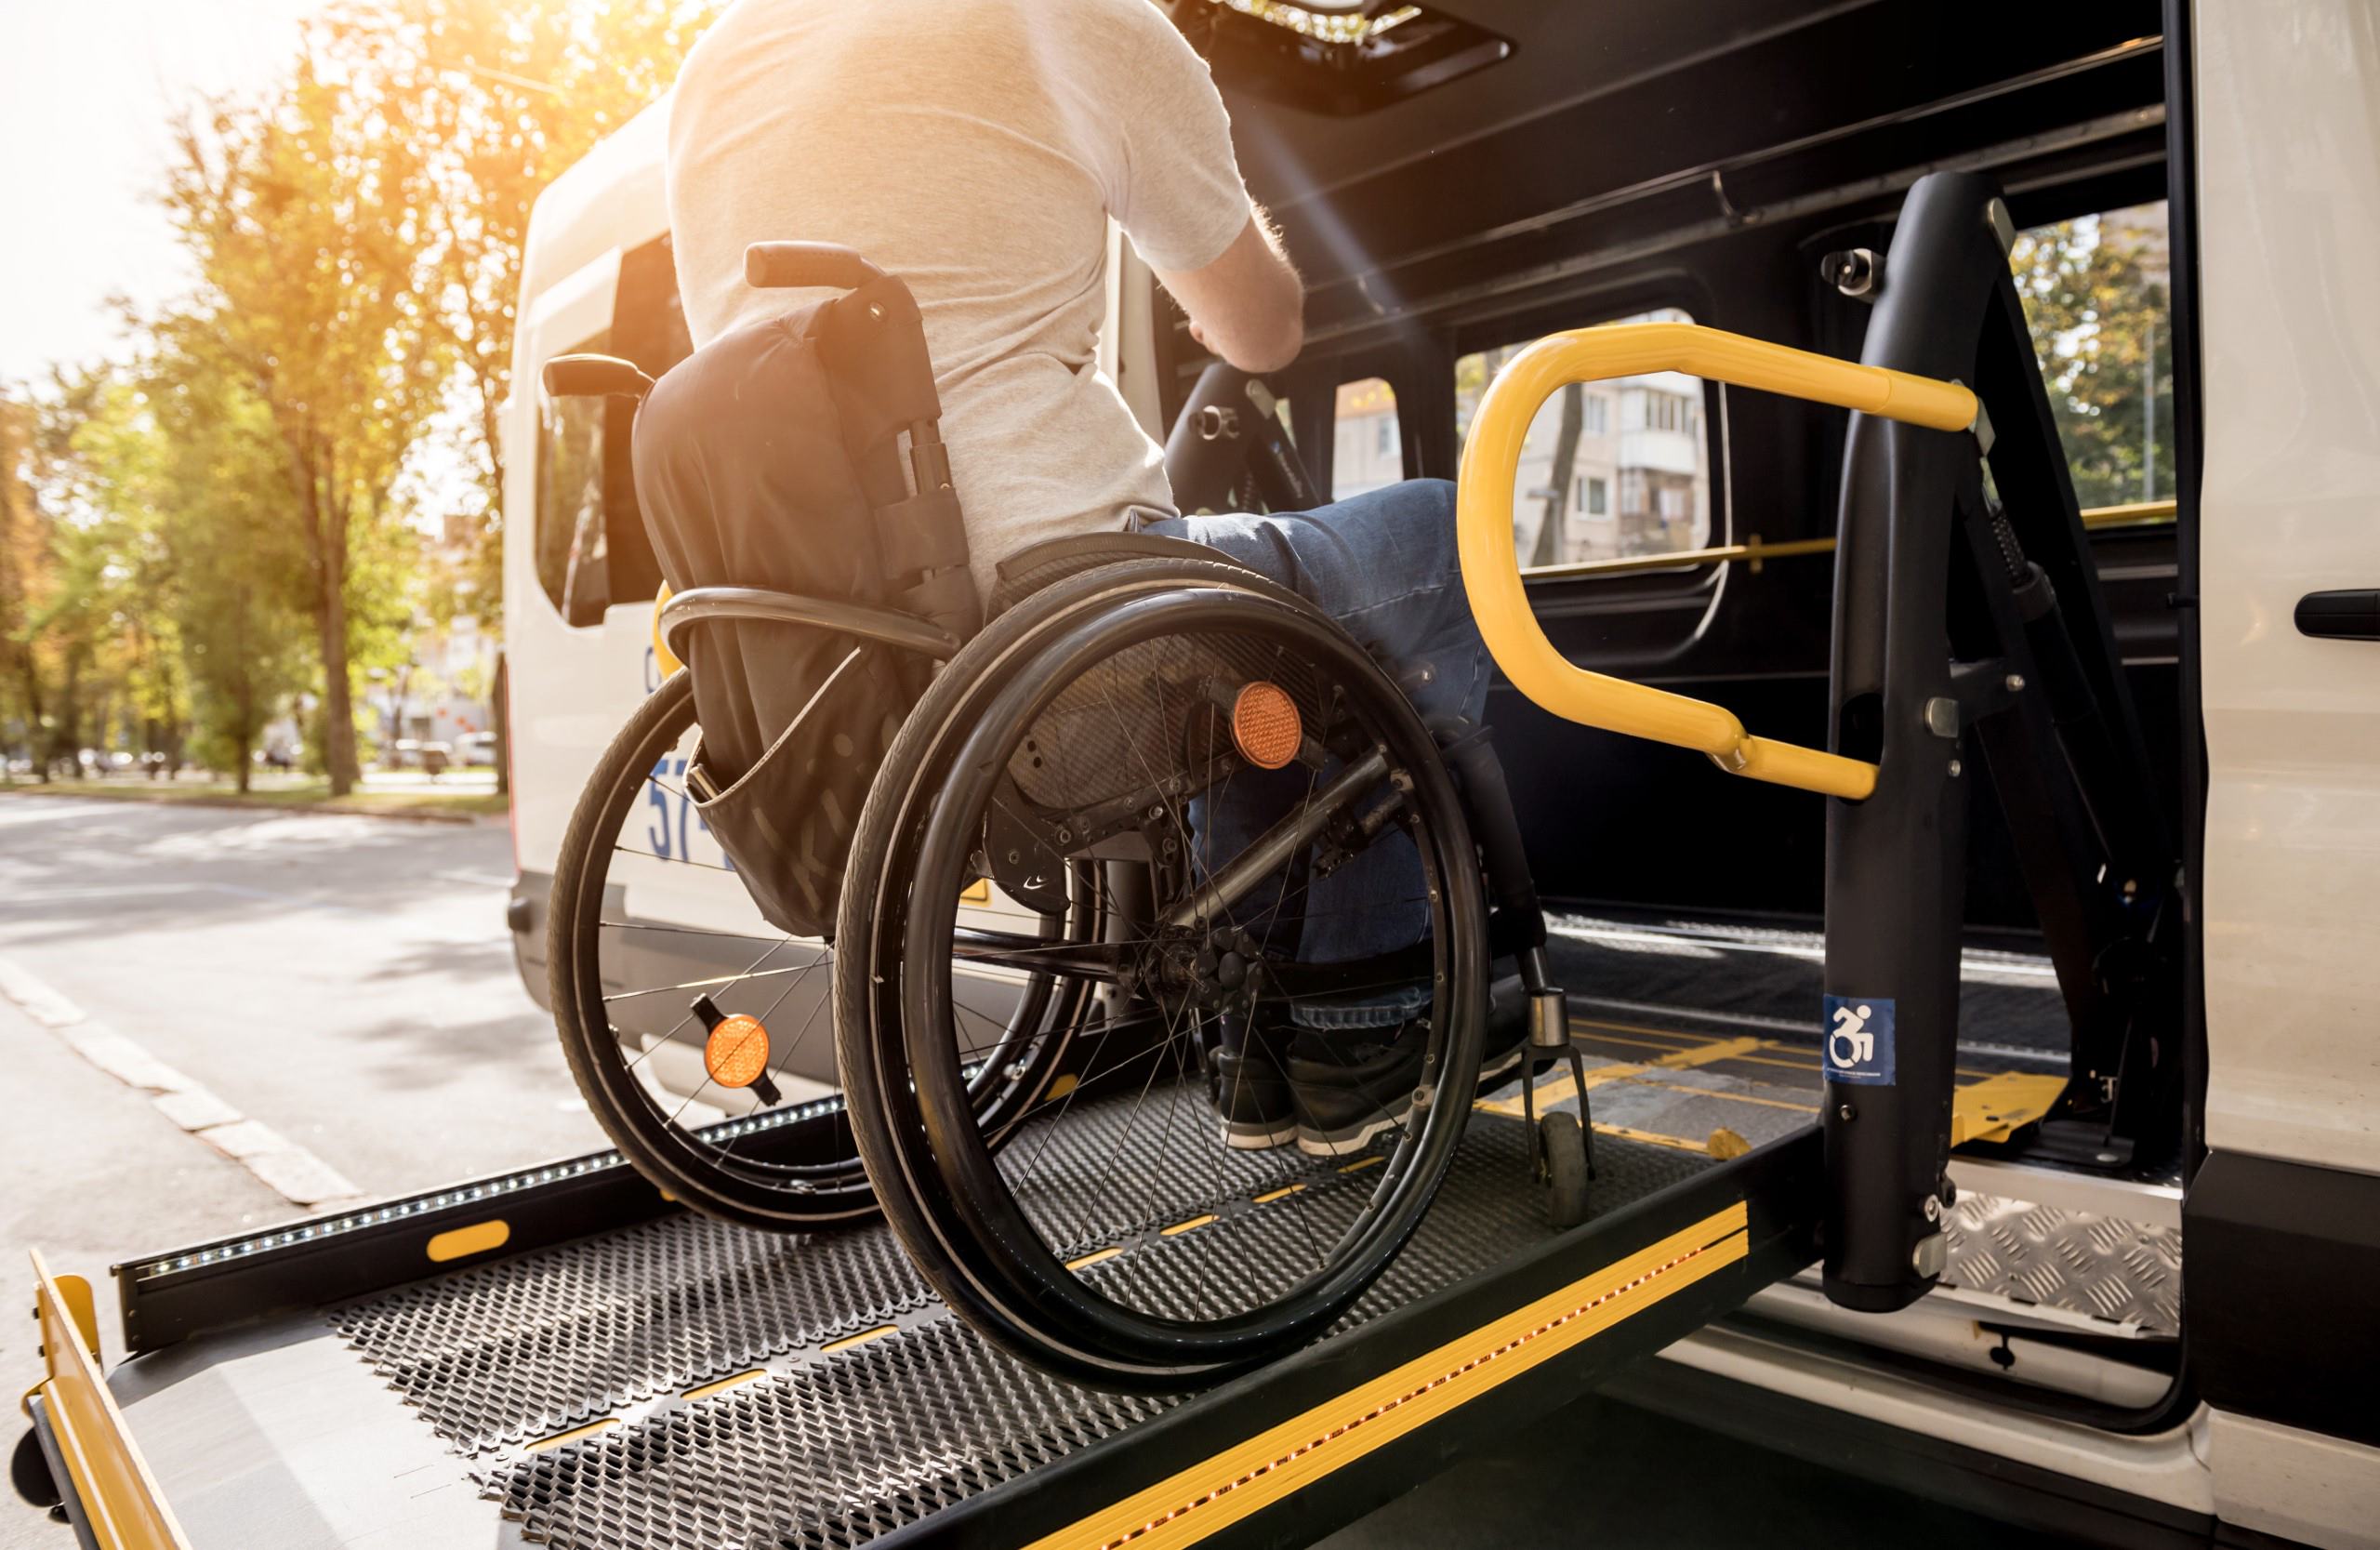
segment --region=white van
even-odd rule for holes
[[[2167,484],[2113,496],[2096,559],[2202,857],[2189,907],[2205,946],[2171,1032],[2182,1047],[2180,1163],[2160,1172],[1962,1156],[1952,1166],[1977,1243],[2002,1233],[2035,1280],[1937,1296],[1889,1317],[1836,1310],[1806,1278],[1776,1285],[1621,1382],[1627,1397],[1838,1463],[1853,1446],[1875,1478],[1968,1481],[1970,1501],[2080,1530],[2215,1524],[2327,1544],[2380,1544],[2380,1432],[2350,1399],[2373,1373],[2380,1080],[2375,1080],[2370,856],[2380,844],[2374,676],[2341,638],[2373,639],[2370,585],[2373,293],[2367,279],[2380,186],[2369,107],[2380,68],[2366,6],[2206,4],[2135,18],[2073,8],[2074,52],[1997,86],[1827,131],[1875,141],[1838,163],[1817,134],[1539,209],[1534,186],[1485,175],[1482,143],[1554,188],[1592,157],[1667,154],[1687,114],[1652,134],[1570,82],[1619,65],[1594,30],[1668,27],[1660,7],[1504,7],[1527,38],[1504,77],[1606,131],[1527,140],[1466,86],[1419,94],[1397,155],[1353,98],[1339,116],[1266,101],[1267,74],[1231,99],[1252,186],[1309,232],[1309,347],[1284,398],[1326,489],[1363,481],[1448,474],[1477,389],[1513,346],[1550,331],[1656,310],[1855,355],[1858,314],[1816,278],[1819,255],[1889,237],[1904,137],[2004,178],[2019,229],[2102,231],[2156,205],[2149,268],[2203,364],[2202,430],[2173,431],[2154,391],[2123,444],[2189,437],[2177,522]],[[657,576],[629,483],[626,404],[547,402],[536,386],[543,361],[575,350],[625,355],[656,376],[688,351],[666,231],[658,105],[551,186],[531,222],[510,405],[505,565],[516,860],[510,919],[524,982],[543,1002],[545,902],[572,804],[601,748],[659,678],[649,629]],[[1532,545],[1531,599],[1571,659],[1655,682],[1714,682],[1787,728],[1824,708],[1827,571],[1788,562],[1829,550],[1835,425],[1717,390],[1579,406],[1570,476],[1525,494],[1578,523],[1562,544]],[[1629,902],[1654,912],[1597,929],[1700,964],[1752,951],[1786,964],[1817,949],[1775,922],[1806,916],[1818,819],[1776,806],[1739,820],[1725,792],[1624,757],[1502,696],[1491,702],[1547,895]],[[1196,359],[1161,329],[1146,269],[1115,262],[1103,361],[1154,434],[1163,376]],[[1883,7],[1817,7],[1789,29],[1673,40],[1681,80],[1707,48],[1775,53],[1757,80],[1802,83],[1788,45],[1831,67]],[[656,795],[649,833],[655,854],[718,854],[682,803]],[[2119,1280],[2165,1311],[2149,1319],[2088,1306],[2089,1288]],[[1817,98],[1949,66],[1897,58],[1894,70],[1831,75]],[[1800,1026],[1762,1013],[1709,1014],[1765,1038]],[[2103,1240],[2096,1262],[2060,1268],[2082,1237],[2040,1225],[2082,1225]],[[2294,609],[2304,600],[2364,609],[2352,629]],[[1671,467],[1626,452],[1659,433],[1686,449]],[[1731,912],[1680,925],[1680,892]],[[1640,1025],[1664,1008],[1606,1001]]]

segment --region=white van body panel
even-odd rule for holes
[[[2292,622],[2297,600],[2312,590],[2380,585],[2380,144],[2372,112],[2380,96],[2380,43],[2368,0],[2214,0],[2196,8],[2206,446],[2202,503],[2203,704],[2210,777],[2204,886],[2208,1075],[2205,1132],[2210,1147],[2380,1174],[2380,645],[2304,637]]]
[[[664,187],[667,99],[642,113],[551,184],[535,205],[527,233],[510,397],[502,413],[506,460],[504,567],[516,865],[524,873],[551,875],[575,796],[601,751],[640,698],[654,682],[649,659],[650,603],[624,603],[609,610],[600,627],[570,627],[538,584],[536,573],[540,372],[544,362],[605,329],[612,320],[621,254],[662,235],[668,228]]]

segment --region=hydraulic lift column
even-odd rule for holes
[[[1879,764],[1874,792],[1863,801],[1829,800],[1822,1053],[1827,1199],[1823,1233],[1825,1291],[1837,1305],[1872,1312],[1900,1308],[1930,1290],[1942,1268],[1965,872],[1968,785],[1980,774],[1963,748],[1966,719],[1953,678],[1948,608],[1960,483],[1977,478],[1977,441],[1856,414],[1846,438],[1835,589],[1831,749]],[[2005,250],[1993,223],[1997,191],[1979,177],[1937,175],[1915,185],[1896,230],[1862,363],[1971,384],[1992,283],[2005,280]]]

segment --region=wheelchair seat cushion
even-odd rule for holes
[[[1024,548],[997,563],[997,582],[986,605],[986,617],[996,617],[1029,595],[1071,576],[1097,566],[1142,559],[1170,558],[1235,564],[1229,557],[1213,549],[1183,539],[1127,532],[1104,531],[1049,539]]]

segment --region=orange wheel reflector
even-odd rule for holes
[[[1234,701],[1231,719],[1233,736],[1239,752],[1254,765],[1267,769],[1281,769],[1296,756],[1302,740],[1302,722],[1296,703],[1283,689],[1269,682],[1258,681],[1243,685]]]
[[[750,1086],[765,1073],[770,1051],[769,1036],[760,1020],[747,1014],[734,1014],[722,1018],[708,1033],[705,1050],[706,1069],[712,1080],[725,1088],[739,1089]]]

